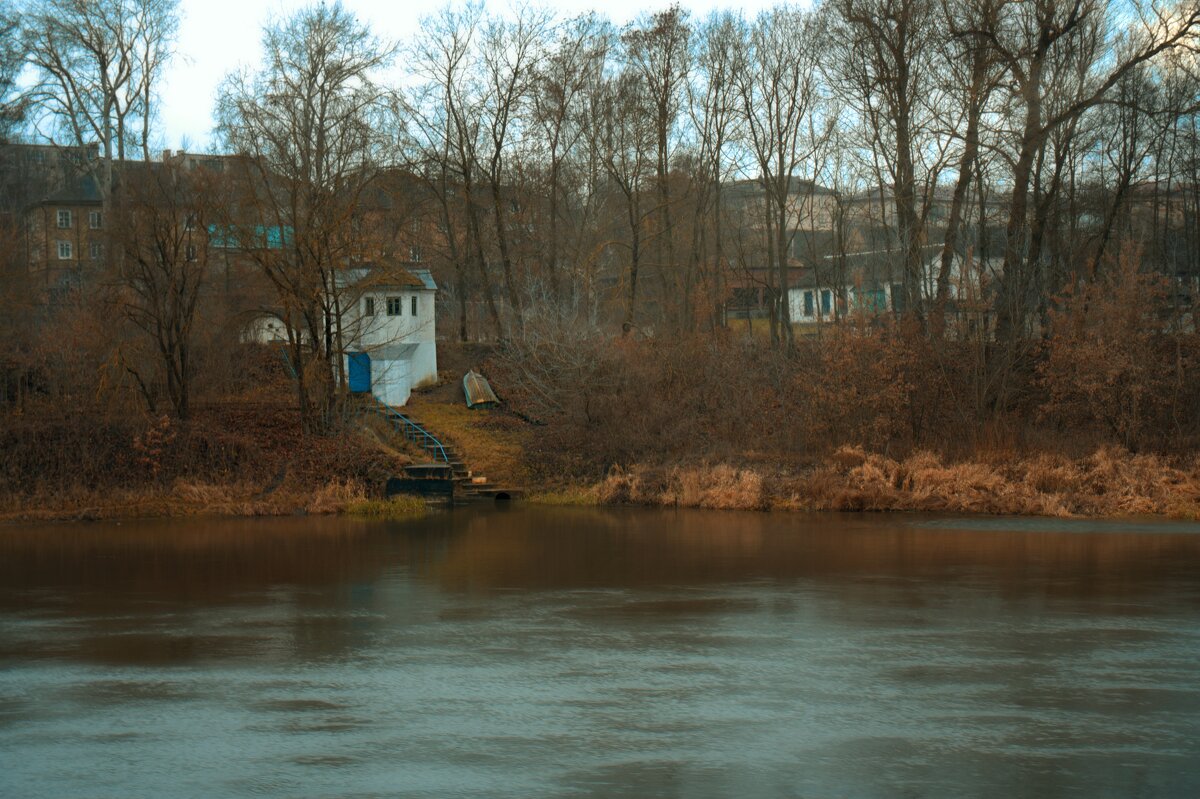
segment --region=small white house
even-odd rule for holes
[[[398,406],[406,404],[413,388],[436,380],[435,300],[437,287],[428,269],[410,269],[400,265],[369,265],[342,270],[337,277],[337,301],[341,308],[341,339],[343,344],[345,373],[351,392],[372,394],[387,405]],[[288,341],[287,330],[277,315],[263,314],[252,320],[245,330],[245,340],[268,344],[282,344]]]
[[[435,332],[435,298],[437,288],[429,269],[385,268],[367,266],[348,270],[343,274],[342,311],[342,331],[345,344],[347,378],[351,392],[368,392],[387,405],[400,406],[407,403],[412,389],[437,380],[437,362]]]

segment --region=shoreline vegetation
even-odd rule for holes
[[[614,469],[599,482],[535,486],[525,501],[529,504],[559,506],[612,506],[627,505],[770,512],[899,512],[1092,518],[1157,517],[1180,520],[1200,520],[1200,469],[1172,463],[1158,455],[1139,455],[1108,448],[1079,459],[1042,455],[1002,462],[972,461],[946,463],[934,453],[920,451],[900,460],[866,452],[860,447],[842,447],[823,464],[795,471],[759,465],[739,466],[721,463],[669,467],[640,465]],[[395,521],[421,517],[430,511],[422,499],[405,497],[386,499],[352,479],[333,478],[323,484],[289,486],[263,497],[261,487],[247,483],[214,484],[180,479],[170,486],[134,489],[82,490],[5,499],[0,506],[0,523],[220,516],[241,517],[338,514],[366,519]]]
[[[166,64],[180,30],[176,4],[0,2],[0,297],[0,520],[349,513],[404,518],[416,508],[380,501],[387,478],[425,457],[364,412],[350,385],[399,400],[413,381],[431,376],[414,350],[435,337],[442,381],[415,393],[407,407],[477,472],[544,502],[725,508],[1200,518],[1200,80],[1194,67],[1200,4],[1019,2],[907,3],[843,0],[699,17],[677,5],[618,24],[597,13],[566,17],[531,4],[504,15],[476,3],[430,11],[414,39],[387,43],[338,1],[298,8],[267,23],[260,54],[223,80],[213,99],[215,140],[207,153],[151,152]],[[468,412],[458,382],[469,367],[487,377],[504,406]]]
[[[1200,457],[1157,452],[1135,453],[1107,442],[1074,454],[1044,450],[977,446],[956,458],[918,447],[894,456],[847,444],[801,459],[785,457],[781,449],[728,459],[676,451],[657,461],[631,458],[603,469],[579,464],[579,445],[565,421],[536,424],[508,410],[470,411],[462,403],[456,372],[473,358],[488,364],[496,374],[511,380],[511,370],[488,348],[466,353],[452,347],[443,383],[414,393],[408,411],[456,445],[472,469],[508,483],[526,486],[530,504],[569,506],[628,505],[758,511],[905,512],[1100,518],[1153,517],[1200,520]],[[10,417],[4,437],[6,491],[0,494],[0,522],[89,520],[157,517],[337,514],[380,520],[416,519],[427,512],[423,500],[382,498],[383,482],[422,454],[390,439],[386,429],[359,419],[328,436],[305,435],[295,423],[295,409],[258,397],[199,407],[191,422],[181,425],[169,419],[110,417],[98,412],[93,418]],[[594,457],[609,457],[600,433],[591,430]],[[39,480],[18,480],[20,474],[39,474]]]

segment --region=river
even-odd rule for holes
[[[1200,797],[1200,526],[1186,524],[606,509],[454,510],[404,524],[335,518],[156,521],[0,528],[0,796],[7,797],[652,797]]]

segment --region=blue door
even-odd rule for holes
[[[348,353],[349,369],[349,390],[354,393],[367,393],[371,391],[371,361],[368,353]]]

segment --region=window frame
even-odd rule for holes
[[[399,296],[390,296],[386,298],[386,315],[390,317],[403,317],[403,297]]]
[[[413,294],[411,298],[411,317],[418,317],[418,294]]]
[[[72,242],[68,240],[56,240],[58,260],[74,260]]]
[[[364,296],[363,315],[365,317],[372,317],[376,316],[375,297],[373,296]]]
[[[103,256],[103,245],[99,242],[89,242],[89,259],[95,261],[101,260]]]
[[[56,220],[56,225],[57,229],[71,229],[73,226],[73,215],[71,209],[57,209]]]
[[[89,230],[98,230],[103,229],[103,212],[98,210],[88,211],[88,226]]]

